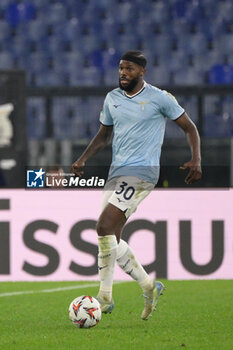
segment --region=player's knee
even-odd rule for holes
[[[105,221],[101,220],[102,221],[98,221],[97,224],[96,228],[98,236],[105,236],[111,234],[109,225]]]

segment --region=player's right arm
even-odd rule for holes
[[[94,138],[91,141],[81,156],[73,163],[71,168],[71,172],[78,176],[82,176],[83,172],[82,169],[85,165],[86,161],[94,155],[99,151],[104,148],[109,141],[111,137],[113,129],[113,126],[106,126],[102,124],[101,125],[98,132]]]

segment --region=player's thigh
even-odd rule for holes
[[[103,211],[108,204],[110,198],[115,189],[117,181],[117,178],[112,178],[114,179],[108,180],[106,184],[103,191],[101,207],[101,212]]]
[[[115,191],[113,191],[111,196],[109,197],[108,202],[112,204],[121,210],[124,214],[127,219],[133,212],[135,212],[138,206],[141,202],[154,188],[154,184],[148,182],[136,177],[130,176],[122,176],[117,178],[117,182],[115,187]]]
[[[103,236],[107,235],[116,234],[117,232],[121,232],[122,229],[127,219],[123,211],[112,204],[108,203],[102,212],[97,223],[97,232],[99,236]]]

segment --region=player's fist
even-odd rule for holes
[[[84,171],[82,170],[85,165],[85,162],[83,160],[79,159],[77,160],[72,164],[71,168],[71,172],[75,174],[77,176],[81,177],[83,175]]]
[[[187,184],[191,184],[199,180],[201,180],[200,179],[202,175],[202,171],[201,167],[200,162],[196,162],[192,160],[186,163],[182,166],[179,167],[180,170],[184,170],[189,169],[189,172],[185,179],[185,183]]]

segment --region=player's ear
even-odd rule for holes
[[[141,70],[141,76],[143,76],[146,72],[146,68],[142,67]]]

